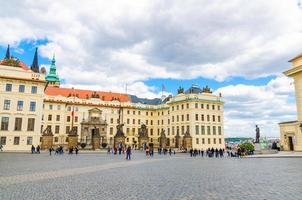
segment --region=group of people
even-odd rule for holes
[[[213,157],[220,158],[224,157],[225,150],[220,148],[220,149],[209,148],[205,151],[203,150],[191,149],[189,150],[190,156],[193,157],[199,156],[203,157],[205,156],[211,158]]]
[[[33,144],[31,148],[31,152],[32,154],[36,153],[40,154],[40,148],[39,144],[36,148]]]
[[[55,149],[52,147],[49,148],[49,155],[51,156],[53,151],[55,151],[56,156],[58,154],[64,154],[64,150],[63,146],[59,146]],[[71,154],[73,154],[74,151],[77,156],[79,150],[78,147],[72,147],[68,149],[68,153]]]

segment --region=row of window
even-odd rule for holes
[[[199,109],[197,108],[204,109],[206,107],[207,110],[210,110],[210,106],[212,110],[220,110],[220,106],[218,104],[217,106],[213,104],[214,105],[209,106],[211,105],[207,104],[206,105],[205,107],[204,104],[201,104],[195,103],[195,109]],[[183,110],[185,109],[185,105],[184,104],[173,106],[172,106],[171,110],[172,109],[173,112],[176,108],[176,110],[181,110],[179,109]],[[190,104],[188,102],[186,105],[186,109],[189,109],[190,108]]]
[[[195,140],[196,144],[200,144],[200,143],[201,142],[201,144],[212,144],[217,144],[217,139],[216,138],[212,138],[211,140],[211,138],[207,138],[207,142],[208,143],[206,143],[206,139],[204,138],[203,137],[200,142],[200,140],[199,138],[196,138]],[[220,138],[218,138],[218,144],[222,144],[222,139]],[[211,141],[212,139],[213,141],[212,142],[214,143],[211,143]]]
[[[7,144],[7,140],[6,136],[1,136],[0,139],[0,143],[1,145],[5,145]],[[13,144],[14,145],[19,145],[20,143],[20,138],[21,137],[18,136],[14,137]],[[33,138],[30,136],[29,137],[28,135],[26,144],[28,145],[32,145]]]
[[[53,115],[49,114],[47,117],[48,122],[49,121],[52,121],[53,119]],[[55,115],[55,121],[60,121],[61,119],[61,115]],[[71,122],[71,116],[67,116],[66,119],[67,122]],[[78,116],[74,116],[74,122],[78,122]],[[44,120],[44,115],[42,115],[42,120]]]
[[[22,124],[23,118],[21,117],[16,117],[14,123],[15,121],[14,127],[14,131],[22,131]],[[1,130],[8,131],[9,127],[9,117],[2,117],[1,120]],[[27,131],[34,131],[35,123],[35,118],[28,118],[27,125]]]
[[[10,110],[11,108],[12,103],[11,100],[7,99],[5,99],[4,102],[3,106],[3,110]],[[24,109],[24,101],[20,100],[18,100],[17,103],[17,111],[23,111]],[[29,106],[29,111],[33,111],[32,112],[36,111],[36,102],[34,101],[30,101]]]
[[[216,122],[216,120],[217,118],[217,122],[221,122],[221,116],[210,115],[206,115],[206,121],[211,122],[209,121]],[[200,115],[200,117],[199,119],[199,114],[195,114],[195,121],[200,121],[198,120],[205,121],[205,115],[203,114]],[[176,122],[179,122],[181,119],[181,121],[185,121],[185,115],[176,115]],[[186,121],[190,121],[190,116],[188,113],[186,116]],[[172,122],[175,122],[175,116],[172,116]],[[169,118],[168,120],[168,124],[170,124]],[[212,120],[211,118],[212,116]]]
[[[11,83],[7,83],[5,86],[5,91],[7,92],[11,92],[13,89],[13,85]],[[26,89],[25,85],[18,85],[18,89],[19,93],[25,93],[25,87]],[[32,94],[36,94],[37,92],[37,86],[31,86],[31,92]]]

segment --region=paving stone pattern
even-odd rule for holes
[[[174,156],[156,156],[152,158],[146,158],[143,153],[135,152],[133,160],[127,162],[123,156],[117,156],[102,154],[89,154],[50,156],[46,153],[36,155],[16,153],[0,153],[0,200],[18,199],[34,200],[47,199],[97,199],[120,200],[125,199],[138,200],[169,200],[240,200],[244,199],[253,200],[302,200],[302,158],[261,158],[249,159],[227,158],[191,158],[185,154],[178,154]]]

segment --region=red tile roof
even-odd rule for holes
[[[19,61],[19,67],[20,67],[25,70],[27,71],[31,69],[26,65],[26,64],[21,61]],[[4,60],[3,58],[0,62],[0,65],[5,65]]]
[[[87,99],[87,97],[90,98],[94,95],[96,94],[100,97],[96,97],[106,101],[110,101],[114,99],[120,99],[121,102],[130,102],[130,99],[128,95],[126,94],[115,93],[109,92],[94,91],[90,90],[86,90],[67,88],[62,88],[50,86],[48,86],[45,91],[45,94],[51,96],[59,96],[59,95],[67,97],[72,96],[74,93],[75,95],[75,96],[81,99]]]

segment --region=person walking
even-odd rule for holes
[[[78,153],[79,149],[76,147],[75,146],[75,150],[76,156]]]
[[[170,157],[172,154],[172,150],[173,149],[169,148],[169,153]]]
[[[38,145],[36,149],[37,153],[40,154],[40,146]]]
[[[35,152],[35,148],[33,144],[31,148],[31,153],[34,154]]]
[[[131,160],[131,148],[129,145],[126,150],[126,160]]]
[[[51,157],[53,149],[51,146],[49,149],[49,154]]]
[[[4,145],[0,144],[0,150],[3,151],[3,146]]]

